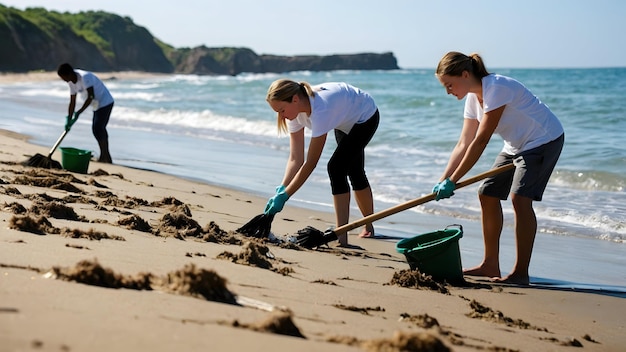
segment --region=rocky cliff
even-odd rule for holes
[[[68,62],[77,67],[84,67],[94,71],[136,71],[214,75],[235,75],[245,72],[258,73],[306,70],[321,71],[345,69],[372,70],[376,69],[387,70],[398,69],[397,61],[392,53],[366,53],[347,55],[313,56],[294,56],[258,55],[248,48],[210,48],[203,46],[192,48],[175,48],[158,40],[146,28],[136,25],[131,18],[99,11],[80,12],[76,14],[48,11],[42,8],[30,8],[23,11],[0,5],[0,72],[25,72],[37,70],[54,71],[61,62]]]

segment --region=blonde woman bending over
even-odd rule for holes
[[[351,185],[358,206],[363,216],[371,215],[374,209],[372,193],[364,166],[364,150],[378,128],[379,114],[376,104],[370,95],[358,88],[342,82],[331,82],[312,86],[306,82],[297,82],[281,78],[270,85],[266,99],[270,106],[277,114],[278,132],[289,133],[290,139],[290,152],[282,182],[276,189],[276,195],[269,199],[265,209],[265,214],[275,214],[281,211],[286,201],[304,184],[315,168],[320,158],[329,132],[334,130],[337,147],[329,161],[327,167],[333,198],[337,227],[344,225],[349,222],[350,190]],[[374,237],[374,229],[371,223],[365,225],[359,237]],[[306,154],[304,128],[311,129],[311,137]],[[338,238],[340,246],[348,246],[348,234],[339,234]]]

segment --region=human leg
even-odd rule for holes
[[[98,162],[107,163],[112,163],[112,158],[109,151],[108,139],[97,139],[98,142],[100,150],[100,157],[98,158]]]
[[[515,217],[516,260],[512,271],[507,276],[495,281],[527,285],[529,283],[529,267],[537,229],[537,223],[536,218],[532,204],[533,200],[527,197],[516,195],[512,195],[512,201]]]
[[[516,260],[513,269],[510,274],[497,281],[526,285],[530,282],[529,267],[537,229],[537,221],[533,206],[533,201],[541,201],[544,192],[550,177],[561,153],[564,141],[563,135],[555,140],[539,147],[523,152],[515,158],[515,163],[519,171],[515,173],[512,189],[512,201],[515,218]]]
[[[371,188],[369,186],[364,189],[354,191],[356,201],[359,208],[361,212],[364,217],[371,215],[374,211],[373,197]],[[369,237],[374,237],[375,233],[372,223],[367,223],[359,236],[364,238]]]
[[[503,226],[503,216],[500,198],[480,194],[479,198],[481,206],[481,219],[483,232],[484,254],[483,261],[477,266],[463,271],[465,275],[475,276],[500,277],[501,274],[499,264],[499,250],[500,238]]]
[[[465,275],[475,276],[500,277],[501,273],[499,265],[499,250],[500,238],[503,227],[503,215],[501,201],[507,200],[514,174],[513,169],[486,179],[479,188],[479,199],[481,207],[481,222],[483,234],[484,252],[484,256],[482,262],[477,266],[464,270]],[[512,156],[501,153],[497,157],[493,165],[494,168],[512,163]]]
[[[374,213],[374,204],[372,192],[369,182],[365,172],[365,148],[372,138],[378,126],[380,117],[378,111],[365,123],[355,125],[346,138],[345,143],[350,145],[350,154],[354,156],[348,160],[348,174],[359,210],[364,217]],[[375,237],[374,225],[371,222],[364,225],[359,237]]]
[[[108,134],[106,129],[110,116],[113,107],[113,103],[94,111],[93,115],[92,130],[93,134],[97,141],[100,149],[100,155],[98,161],[106,163],[112,163],[112,159],[109,151]]]
[[[377,111],[369,120],[364,123],[355,125],[348,134],[335,129],[335,136],[337,143],[337,147],[330,159],[328,165],[328,170],[337,220],[337,227],[347,224],[349,220],[350,188],[348,182],[349,178],[359,208],[364,217],[373,213],[373,199],[371,189],[364,170],[364,149],[372,137],[378,125],[379,116]],[[369,223],[364,226],[360,236],[373,236],[374,232],[373,224]],[[341,245],[347,245],[347,235],[344,235],[338,237]]]
[[[333,195],[333,200],[336,218],[336,226],[339,227],[344,225],[349,222],[349,217],[350,209],[349,211],[350,199],[350,192],[345,193]],[[348,246],[348,241],[347,232],[337,235],[340,246]]]

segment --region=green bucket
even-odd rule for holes
[[[404,254],[409,265],[412,270],[418,269],[422,273],[432,276],[433,279],[440,281],[446,281],[450,283],[460,283],[464,282],[458,240],[463,236],[463,231],[462,226],[454,224],[446,227],[445,229],[419,235],[414,237],[401,240],[396,243],[396,252]]]
[[[65,170],[86,174],[87,172],[90,160],[92,156],[91,151],[84,150],[70,147],[61,147],[62,157],[62,165]]]

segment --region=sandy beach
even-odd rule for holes
[[[223,351],[257,350],[288,351],[346,350],[387,351],[449,350],[554,351],[580,346],[589,351],[618,351],[623,349],[626,309],[623,299],[599,294],[494,285],[487,281],[469,280],[465,288],[407,279],[408,264],[389,241],[349,238],[355,249],[325,248],[310,250],[246,237],[234,231],[260,212],[266,200],[154,172],[91,162],[88,175],[21,165],[35,153],[48,154],[44,148],[28,144],[26,137],[3,131],[0,158],[0,191],[2,234],[0,249],[0,351],[48,350],[75,351],[145,350],[156,351],[207,349]],[[323,230],[331,223],[332,215],[288,207],[273,221],[272,230],[280,238],[308,226]],[[52,158],[62,160],[58,152]]]
[[[28,143],[28,137],[0,129],[0,351],[249,351],[571,351],[575,346],[585,351],[622,351],[626,342],[626,300],[600,293],[502,285],[467,277],[465,286],[440,283],[411,270],[404,256],[396,252],[394,242],[349,236],[353,248],[338,248],[335,243],[312,251],[284,242],[246,237],[235,230],[262,211],[267,199],[152,171],[91,162],[87,174],[24,165],[34,154],[48,155],[49,149]],[[323,230],[333,223],[334,215],[288,205],[272,222],[272,233],[281,240],[308,226]],[[24,75],[0,75],[0,82],[57,78],[51,73],[32,73]],[[60,162],[63,158],[58,150],[52,158]],[[117,72],[103,76],[122,77]]]

